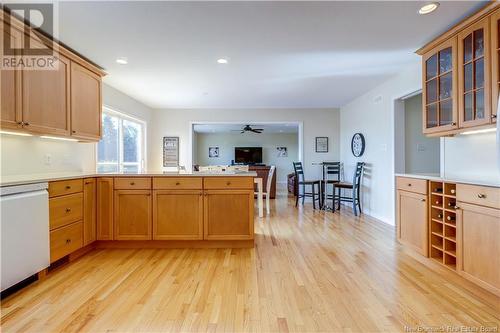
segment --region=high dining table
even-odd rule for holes
[[[321,174],[320,197],[320,209],[323,210],[330,210],[335,211],[335,205],[332,207],[327,206],[326,202],[327,200],[327,195],[326,191],[327,189],[326,185],[325,170],[325,166],[329,164],[327,163],[331,163],[334,161],[325,161],[321,162],[313,162],[312,165],[315,166],[321,166],[322,170]],[[339,175],[340,181],[344,181],[344,166],[343,162],[340,162],[340,168]],[[335,186],[333,183],[333,191],[332,195],[336,194],[335,193]]]

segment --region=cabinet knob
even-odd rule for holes
[[[486,195],[484,194],[480,194],[482,193],[478,194],[478,198],[483,199],[487,198],[486,197]]]
[[[71,243],[71,239],[67,239],[66,241],[66,245],[67,244]]]
[[[71,208],[66,208],[66,212],[68,213],[71,212]]]
[[[227,182],[227,186],[231,185],[231,182]]]
[[[68,185],[64,188],[67,190],[71,189],[71,186]]]
[[[421,199],[422,202],[425,202],[427,200],[425,199]]]
[[[176,182],[175,185],[180,185],[180,182]]]
[[[23,123],[24,122],[20,121],[15,123],[18,125],[21,125],[22,127]]]
[[[72,130],[72,133],[75,134],[77,132],[74,130]]]
[[[492,119],[496,119],[497,118],[497,114],[492,114],[491,117]]]
[[[458,124],[456,122],[452,122],[451,124],[452,126],[456,126]]]
[[[93,183],[90,181],[86,181],[85,184],[87,185]]]
[[[23,122],[23,126],[28,126],[31,125],[27,122]]]
[[[408,183],[408,187],[411,187],[413,185],[410,183]]]
[[[456,210],[461,209],[459,208],[461,207],[457,206],[452,207]]]
[[[130,182],[130,185],[133,185],[131,186],[135,185],[135,182]]]

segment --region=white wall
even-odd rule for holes
[[[52,172],[74,172],[87,171],[91,172],[95,171],[96,162],[95,147],[95,143],[86,143],[59,141],[44,139],[37,137],[24,137],[7,135],[1,134],[0,138],[1,160],[1,175],[11,175],[34,174]],[[148,123],[151,121],[152,111],[147,107],[126,95],[103,83],[103,103],[108,106],[116,110],[144,120]],[[50,165],[46,164],[46,155],[50,155]]]
[[[298,155],[298,133],[267,133],[258,134],[246,133],[242,134],[236,133],[198,133],[196,142],[197,156],[195,163],[201,165],[229,165],[234,158],[234,147],[262,147],[262,156],[264,164],[276,166],[277,182],[286,183],[288,174],[293,172],[293,167],[292,162],[297,161]],[[208,147],[219,146],[219,158],[208,158]],[[288,157],[278,157],[276,147],[287,147]]]
[[[364,161],[368,163],[367,175],[365,176],[362,199],[365,212],[389,224],[394,224],[394,161],[394,137],[393,118],[394,100],[421,89],[421,68],[419,63],[415,63],[399,74],[341,108],[340,117],[341,130],[340,145],[340,156],[345,165],[346,176],[350,177],[356,161]],[[498,151],[495,146],[494,141],[495,134],[490,133],[444,139],[444,149],[441,153],[444,167],[443,173],[445,177],[456,178],[472,181],[494,180],[499,179],[500,175],[496,162]],[[364,133],[367,143],[365,154],[360,158],[356,158],[351,154],[350,143],[351,137],[356,132]]]
[[[237,122],[241,123],[248,122],[303,122],[303,159],[306,175],[310,177],[319,177],[321,168],[311,165],[312,162],[320,162],[326,160],[339,160],[339,109],[333,109],[213,109],[182,109],[176,110],[168,109],[166,110],[156,110],[154,116],[151,128],[152,132],[150,146],[151,151],[149,163],[149,167],[154,170],[162,169],[162,137],[167,136],[180,136],[180,164],[190,168],[192,164],[192,149],[189,145],[190,122]],[[329,153],[315,153],[315,136],[329,136]]]
[[[422,132],[422,93],[409,98],[404,101],[405,135],[405,173],[427,173],[440,174],[440,139],[436,137],[427,137]]]

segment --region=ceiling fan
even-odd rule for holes
[[[232,130],[235,131],[240,131],[241,135],[242,134],[246,132],[251,132],[259,134],[263,132],[261,131],[265,130],[261,128],[253,128],[249,125],[245,125],[241,130]]]

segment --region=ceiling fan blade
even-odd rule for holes
[[[251,131],[258,134],[261,134],[263,132],[261,130],[253,129]]]

